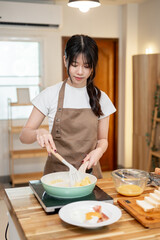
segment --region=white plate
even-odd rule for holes
[[[76,202],[68,204],[63,207],[59,210],[59,216],[64,222],[77,226],[85,228],[91,228],[89,229],[97,228],[112,224],[113,223],[119,220],[122,214],[120,209],[112,204],[100,201],[78,201],[80,202]],[[97,219],[93,219],[89,222],[85,220],[85,214],[88,212],[93,211],[93,207],[95,207],[96,206],[101,206],[102,210],[102,211],[105,215],[109,217],[109,219],[103,222],[97,223],[96,223],[93,221]]]

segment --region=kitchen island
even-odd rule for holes
[[[117,193],[111,178],[104,179],[97,180],[97,185],[110,195],[114,200],[114,204],[121,209],[122,213],[120,220],[112,224],[101,228],[93,229],[86,229],[67,224],[60,219],[58,214],[46,214],[41,206],[35,197],[30,187],[25,187],[11,188],[3,190],[2,189],[5,202],[8,208],[9,214],[19,235],[19,239],[36,240],[66,239],[87,240],[101,239],[114,240],[121,240],[156,239],[156,240],[160,239],[160,231],[158,227],[152,229],[146,228],[142,225],[129,214],[122,208],[117,204],[117,199],[122,199],[126,198]],[[153,192],[154,188],[148,186],[142,195],[143,196],[150,192]]]

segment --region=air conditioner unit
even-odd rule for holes
[[[62,6],[57,5],[53,4],[43,4],[35,3],[15,2],[10,2],[0,1],[0,24],[15,25],[37,26],[48,27],[59,27],[62,23]]]

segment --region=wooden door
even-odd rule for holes
[[[96,72],[95,84],[96,86],[107,94],[117,109],[118,95],[118,41],[119,40],[115,39],[94,38],[98,46],[99,50],[99,58],[97,67]],[[109,144],[107,151],[105,152],[103,156],[100,160],[101,166],[103,171],[110,171],[117,168],[117,131],[118,133],[117,125],[118,127],[117,120],[117,112],[116,114],[112,114],[110,117],[109,136],[108,138]],[[67,40],[68,41],[69,37],[62,37],[62,52],[64,55],[64,51]],[[66,70],[63,63],[63,78],[64,80],[67,76]]]

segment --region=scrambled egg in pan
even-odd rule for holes
[[[84,178],[84,180],[83,178],[81,182],[77,182],[74,186],[74,187],[85,186],[91,184],[91,182],[88,176]]]
[[[74,186],[75,187],[85,186],[91,184],[91,182],[88,176],[83,179],[82,180],[82,181],[76,183]],[[53,186],[58,184],[59,183],[63,183],[65,182],[61,179],[56,179],[51,181],[50,180],[49,185],[53,185]],[[66,182],[64,187],[68,187],[67,186]],[[69,188],[69,185],[68,186]]]

